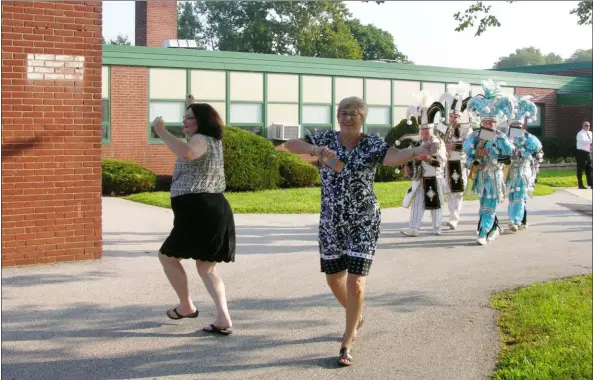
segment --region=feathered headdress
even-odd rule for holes
[[[470,88],[470,84],[461,81],[456,85],[451,87],[450,91],[445,93],[440,97],[439,102],[446,104],[450,107],[450,113],[454,113],[460,115],[464,112],[470,97],[464,98],[469,94]]]
[[[471,98],[467,104],[470,113],[482,120],[497,120],[505,118],[510,121],[513,117],[514,109],[513,99],[507,95],[503,93],[501,87],[504,83],[495,84],[491,79],[481,81],[484,92],[484,96],[480,94]]]
[[[439,121],[444,113],[444,108],[441,103],[433,101],[432,95],[426,90],[422,90],[419,94],[412,94],[417,100],[416,104],[410,105],[407,111],[408,125],[412,124],[410,118],[413,116],[417,117],[418,123],[421,127],[431,127],[436,117]]]
[[[537,108],[534,102],[532,101],[533,97],[530,95],[525,95],[527,96],[522,96],[516,99],[512,95],[514,106],[514,115],[510,121],[510,123],[518,123],[523,124],[527,117],[529,122],[537,121]]]

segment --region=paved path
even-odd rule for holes
[[[516,235],[503,235],[490,246],[474,246],[476,202],[467,202],[460,229],[439,237],[428,235],[406,239],[397,232],[407,223],[406,209],[388,209],[383,212],[382,234],[368,284],[366,322],[354,349],[355,366],[339,370],[335,364],[342,332],[344,313],[333,300],[318,267],[315,215],[237,215],[239,250],[236,264],[220,266],[226,281],[236,334],[229,337],[214,337],[198,331],[214,319],[214,308],[190,262],[183,263],[189,272],[194,299],[201,313],[197,320],[171,321],[163,313],[177,302],[154,254],[171,227],[171,211],[111,198],[103,199],[104,233],[104,257],[100,261],[2,269],[2,379],[362,379],[445,379],[466,380],[487,378],[494,368],[498,347],[495,312],[486,305],[491,292],[539,281],[591,272],[592,244],[591,218],[570,209],[591,208],[590,201],[564,191],[529,201],[531,228]],[[504,203],[499,210],[503,225],[507,221]]]

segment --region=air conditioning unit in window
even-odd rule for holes
[[[285,140],[300,138],[301,136],[301,128],[299,124],[280,122],[273,122],[267,129],[267,138],[271,140],[280,140],[287,141]]]

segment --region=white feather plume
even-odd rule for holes
[[[469,95],[469,93],[471,88],[470,84],[462,81],[459,81],[457,85],[451,86],[451,87],[448,92],[455,96],[456,95],[460,95],[462,99]]]
[[[423,90],[419,92],[421,93],[416,93],[412,94],[413,96],[417,101],[417,105],[418,105],[423,108],[427,108],[434,102],[433,97],[428,90]]]

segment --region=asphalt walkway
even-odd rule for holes
[[[490,293],[535,282],[591,272],[592,252],[591,200],[570,192],[560,191],[553,195],[529,200],[530,229],[514,235],[505,234],[487,247],[474,245],[477,202],[466,202],[461,228],[438,237],[426,233],[416,238],[405,238],[398,233],[408,220],[407,209],[383,209],[382,233],[367,287],[366,321],[353,350],[355,364],[349,368],[337,368],[336,363],[345,315],[331,295],[319,270],[316,235],[318,215],[236,215],[238,239],[237,262],[220,266],[227,287],[235,334],[226,338],[208,335],[199,330],[214,320],[213,306],[190,261],[183,263],[190,277],[194,300],[201,313],[197,320],[172,321],[164,313],[177,302],[155,254],[171,227],[172,211],[112,198],[103,198],[104,257],[97,261],[2,269],[2,379],[352,379],[459,380],[486,379],[493,371],[499,346],[494,310],[487,306]],[[498,209],[502,225],[506,225],[506,202]],[[426,229],[430,224],[428,212],[425,218]]]

